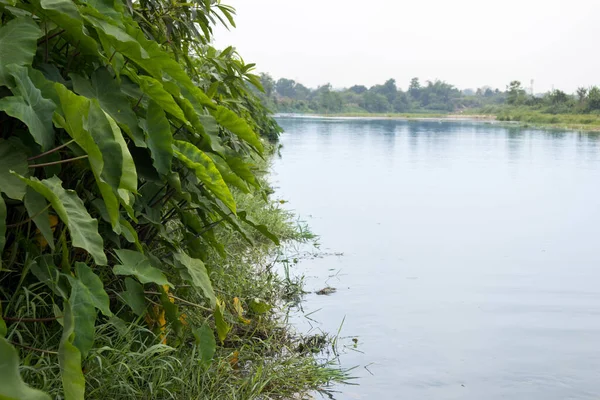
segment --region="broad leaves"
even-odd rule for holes
[[[30,179],[22,178],[24,182],[37,192],[44,196],[48,200],[59,217],[68,227],[71,237],[73,246],[81,248],[89,252],[93,257],[95,262],[100,265],[106,265],[107,259],[103,249],[104,245],[102,237],[98,234],[98,220],[92,219],[82,201],[74,191],[70,190],[65,190],[62,186],[62,182],[58,177],[54,177],[47,179],[41,181],[34,177]]]
[[[52,227],[50,223],[50,216],[48,210],[48,204],[44,197],[30,187],[28,187],[24,198],[24,204],[28,213],[29,217],[33,220],[44,239],[49,245],[51,249],[54,249],[54,241]]]
[[[82,357],[80,350],[74,345],[75,335],[75,319],[69,301],[64,302],[63,332],[59,347],[59,352],[58,356],[62,379],[65,400],[83,400],[85,393],[85,379],[83,375],[81,363]]]
[[[174,255],[175,260],[183,267],[187,270],[192,284],[195,287],[209,300],[212,307],[215,307],[216,299],[214,291],[204,263],[201,260],[192,258],[183,252],[179,252]]]
[[[4,338],[0,336],[0,399],[5,400],[50,400],[50,397],[42,392],[34,389],[25,384],[20,375],[19,368],[19,361],[17,352],[11,344]]]
[[[123,250],[114,250],[121,263],[114,266],[113,271],[116,275],[133,275],[142,283],[155,283],[159,285],[170,285],[170,284],[164,274],[159,269],[152,266],[148,258],[142,253],[136,251],[121,249]]]
[[[223,343],[227,335],[231,329],[231,325],[227,322],[226,322],[224,314],[226,309],[225,305],[222,300],[218,299],[217,298],[215,308],[213,313],[218,336],[221,343]]]
[[[52,118],[56,106],[52,101],[42,97],[41,91],[35,87],[33,83],[29,77],[27,68],[13,64],[5,67],[15,82],[14,87],[11,83],[10,85],[14,95],[0,99],[0,110],[13,117],[17,118],[27,125],[30,133],[41,147],[43,151],[49,150],[52,146],[54,142],[54,130],[52,124]]]
[[[102,109],[110,115],[125,131],[134,142],[136,146],[145,147],[144,139],[143,135],[138,126],[138,121],[126,95],[122,91],[116,80],[112,77],[107,68],[101,67],[92,73],[90,80],[76,74],[71,75],[75,92],[90,99],[97,99]]]
[[[182,141],[175,141],[174,148],[175,157],[182,161],[186,166],[194,171],[198,179],[204,184],[231,210],[235,212],[236,208],[234,199],[226,183],[211,158],[191,143]]]
[[[7,69],[8,65],[15,64],[21,66],[31,65],[37,48],[37,40],[42,36],[42,32],[36,23],[31,18],[25,17],[11,20],[0,28],[0,86],[7,85],[9,81],[9,73]]]
[[[195,344],[199,352],[200,358],[200,362],[204,365],[209,365],[212,360],[216,350],[216,342],[213,330],[205,323],[199,328],[195,328],[192,330],[195,340]]]
[[[163,110],[155,101],[151,100],[149,103],[146,115],[146,140],[152,156],[154,166],[159,174],[166,175],[171,171],[171,166],[173,155],[172,145],[173,141],[170,125]]]
[[[218,106],[216,110],[211,112],[211,113],[218,123],[242,139],[256,148],[261,153],[263,149],[263,146],[259,138],[256,134],[250,127],[245,120],[236,115],[234,112],[222,106]]]
[[[144,291],[143,286],[132,278],[125,278],[125,283],[126,291],[120,294],[125,302],[132,310],[136,315],[140,316],[145,314],[146,310],[146,303],[144,295]]]
[[[22,199],[25,194],[27,185],[17,176],[12,173],[13,172],[25,177],[28,173],[27,155],[17,146],[13,142],[6,140],[0,138],[0,192],[4,193],[10,198],[18,200]]]
[[[78,43],[78,47],[88,54],[93,55],[98,55],[98,47],[97,42],[88,35],[87,30],[84,26],[83,19],[77,7],[73,1],[69,0],[39,0],[40,9],[40,13],[50,18],[56,25],[65,30],[65,35],[74,43]]]

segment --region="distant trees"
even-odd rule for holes
[[[351,87],[350,86],[349,90],[357,94],[361,94],[367,91],[368,89],[363,85],[355,85]]]
[[[523,104],[526,99],[526,91],[522,87],[520,81],[515,80],[510,82],[510,83],[507,87],[507,103],[512,105],[516,105]]]
[[[281,78],[276,81],[268,74],[260,74],[260,80],[265,92],[258,94],[262,101],[274,111],[306,113],[367,113],[446,112],[491,106],[490,111],[504,105],[515,107],[528,107],[542,112],[554,114],[563,113],[600,113],[600,88],[596,87],[585,88],[581,87],[572,95],[560,90],[554,90],[542,96],[534,96],[527,93],[520,81],[514,80],[509,83],[504,91],[487,86],[461,91],[449,83],[439,80],[427,81],[423,85],[417,76],[409,81],[407,92],[399,88],[394,78],[390,78],[383,83],[368,87],[361,85],[354,85],[346,89],[334,89],[331,84],[322,85],[315,89],[311,89],[291,79]]]

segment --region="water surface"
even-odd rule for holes
[[[284,127],[282,157],[275,162],[273,179],[279,194],[320,236],[323,250],[344,254],[301,262],[300,270],[308,275],[308,289],[315,291],[329,285],[339,289],[331,296],[308,295],[305,308],[318,323],[299,320],[300,329],[314,328],[335,333],[345,316],[342,336],[358,337],[358,351],[347,351],[341,357],[342,367],[357,366],[360,386],[341,387],[337,399],[597,399],[600,395],[600,139],[597,135],[529,130],[465,122],[312,119],[280,118],[279,123]]]

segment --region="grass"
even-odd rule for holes
[[[478,112],[496,115],[497,121],[518,122],[527,126],[557,128],[572,130],[595,131],[600,131],[600,115],[596,114],[553,114],[529,107],[521,106],[495,106],[483,108]]]
[[[258,232],[249,232],[254,243],[251,247],[237,232],[221,225],[215,228],[215,234],[223,244],[228,256],[224,258],[215,251],[210,252],[208,265],[215,265],[210,274],[215,290],[230,308],[235,298],[239,299],[249,323],[241,323],[228,317],[233,328],[223,343],[219,344],[211,364],[201,363],[193,335],[185,329],[182,338],[167,330],[164,344],[153,332],[144,318],[138,318],[132,325],[114,317],[100,316],[96,329],[95,346],[83,364],[86,381],[86,399],[298,399],[309,398],[307,393],[317,391],[327,392],[331,383],[342,383],[349,379],[347,371],[341,369],[333,356],[314,355],[324,348],[335,346],[335,338],[328,336],[310,348],[311,338],[294,331],[287,321],[286,313],[302,298],[302,279],[289,274],[280,275],[276,271],[294,264],[286,261],[286,247],[313,241],[316,237],[276,200],[263,201],[261,197],[237,192],[235,196],[239,209],[246,210],[253,219],[280,237],[284,245],[279,248]],[[15,344],[23,365],[21,371],[26,382],[49,393],[54,398],[63,398],[56,348],[51,347],[60,340],[61,328],[59,319],[44,321],[9,321],[7,339]],[[38,283],[21,289],[5,309],[15,318],[55,315],[52,297]],[[186,299],[187,303],[175,302],[186,313],[186,320],[198,326],[204,322],[212,324],[211,312],[191,305],[203,301],[192,291],[174,294]],[[260,315],[252,312],[248,305],[254,299],[261,299],[274,307],[271,311]],[[266,171],[268,164],[259,160],[257,167]],[[120,294],[108,293],[114,297]]]

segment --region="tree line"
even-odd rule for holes
[[[383,83],[368,87],[361,85],[354,85],[348,88],[335,89],[328,83],[313,89],[291,79],[283,78],[276,80],[269,74],[261,73],[260,80],[265,92],[257,93],[265,105],[275,112],[292,113],[397,113],[458,112],[481,109],[494,110],[504,107],[527,107],[547,113],[592,113],[600,111],[600,88],[593,86],[589,88],[580,87],[573,95],[560,90],[554,90],[540,94],[529,93],[519,81],[511,81],[504,90],[485,86],[475,89],[459,89],[453,85],[441,80],[421,82],[419,78],[412,78],[406,91],[399,88],[394,79],[389,79]]]

